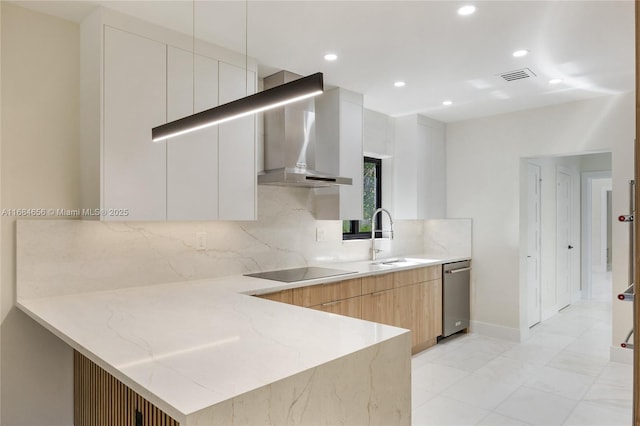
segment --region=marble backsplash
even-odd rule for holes
[[[342,241],[342,221],[318,221],[312,216],[314,196],[308,189],[260,186],[258,220],[251,222],[112,222],[69,220],[24,220],[17,223],[17,266],[18,298],[32,298],[214,277],[332,262],[364,260],[370,256],[370,240]],[[467,257],[471,255],[471,220],[398,221],[394,223],[395,239],[376,242],[384,250],[379,257],[415,254],[424,254],[434,257]],[[206,235],[206,250],[197,250],[197,233]],[[317,241],[317,235],[323,235],[322,241]]]

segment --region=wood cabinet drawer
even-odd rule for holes
[[[362,278],[353,279],[326,284],[320,284],[292,289],[292,303],[299,306],[308,307],[350,298],[362,295]]]
[[[394,280],[393,285],[395,288],[419,283],[437,279],[441,279],[442,270],[440,265],[422,268],[418,268],[394,273]]]
[[[392,289],[394,285],[394,276],[393,272],[388,274],[376,275],[364,277],[362,279],[362,294],[364,295],[368,294],[382,291]]]
[[[320,285],[316,285],[296,288],[292,289],[292,303],[295,305],[305,307],[313,307],[319,305],[323,303],[323,287],[324,287],[321,283]]]
[[[395,289],[390,289],[361,296],[362,304],[362,319],[388,325],[396,325],[395,310]]]
[[[362,295],[362,279],[358,278],[354,279],[327,284],[322,285],[323,289],[323,303],[331,302],[350,298]]]
[[[355,318],[362,318],[362,297],[358,296],[350,298],[331,302],[324,303],[313,308],[327,312],[350,317]]]
[[[274,301],[291,304],[293,300],[292,295],[292,290],[288,289],[288,290],[279,291],[277,292],[260,295],[258,297]]]

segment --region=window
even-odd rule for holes
[[[371,238],[372,225],[371,220],[374,211],[381,206],[382,202],[381,197],[381,172],[382,160],[365,156],[363,171],[363,220],[347,220],[343,221],[343,240],[354,239],[367,239]],[[379,214],[376,220],[376,230],[381,229],[381,217]],[[380,232],[376,232],[376,237],[381,237]]]

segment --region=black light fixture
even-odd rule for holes
[[[282,85],[271,88],[201,112],[152,128],[152,140],[156,142],[188,133],[259,112],[274,108],[315,96],[323,93],[323,74],[319,72]]]
[[[193,34],[193,110],[193,114],[171,122],[152,128],[152,141],[157,142],[219,124],[256,113],[281,106],[315,96],[323,93],[323,73],[313,74],[285,84],[265,90],[201,112],[195,113],[195,8],[195,0],[193,0],[192,14]],[[245,69],[248,89],[248,0],[245,0]]]

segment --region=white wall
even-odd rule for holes
[[[2,92],[1,167],[1,203],[3,208],[79,208],[79,27],[70,22],[29,11],[6,2],[1,2]],[[3,216],[2,221],[1,262],[1,375],[2,425],[29,426],[45,424],[51,426],[72,424],[72,353],[68,347],[13,306],[15,295],[15,216]]]
[[[518,338],[529,332],[526,326],[526,280],[524,255],[520,251],[520,238],[521,224],[519,210],[520,188],[520,160],[524,157],[537,157],[608,151],[612,152],[614,212],[626,211],[628,204],[627,181],[633,178],[633,144],[635,128],[634,93],[629,93],[456,123],[447,125],[447,210],[450,217],[470,217],[473,221],[473,246],[474,266],[472,299],[474,320],[488,329]],[[613,231],[614,264],[613,293],[624,289],[627,269],[627,230],[618,226]],[[613,321],[613,340],[618,342],[631,322],[630,306],[614,304]]]

